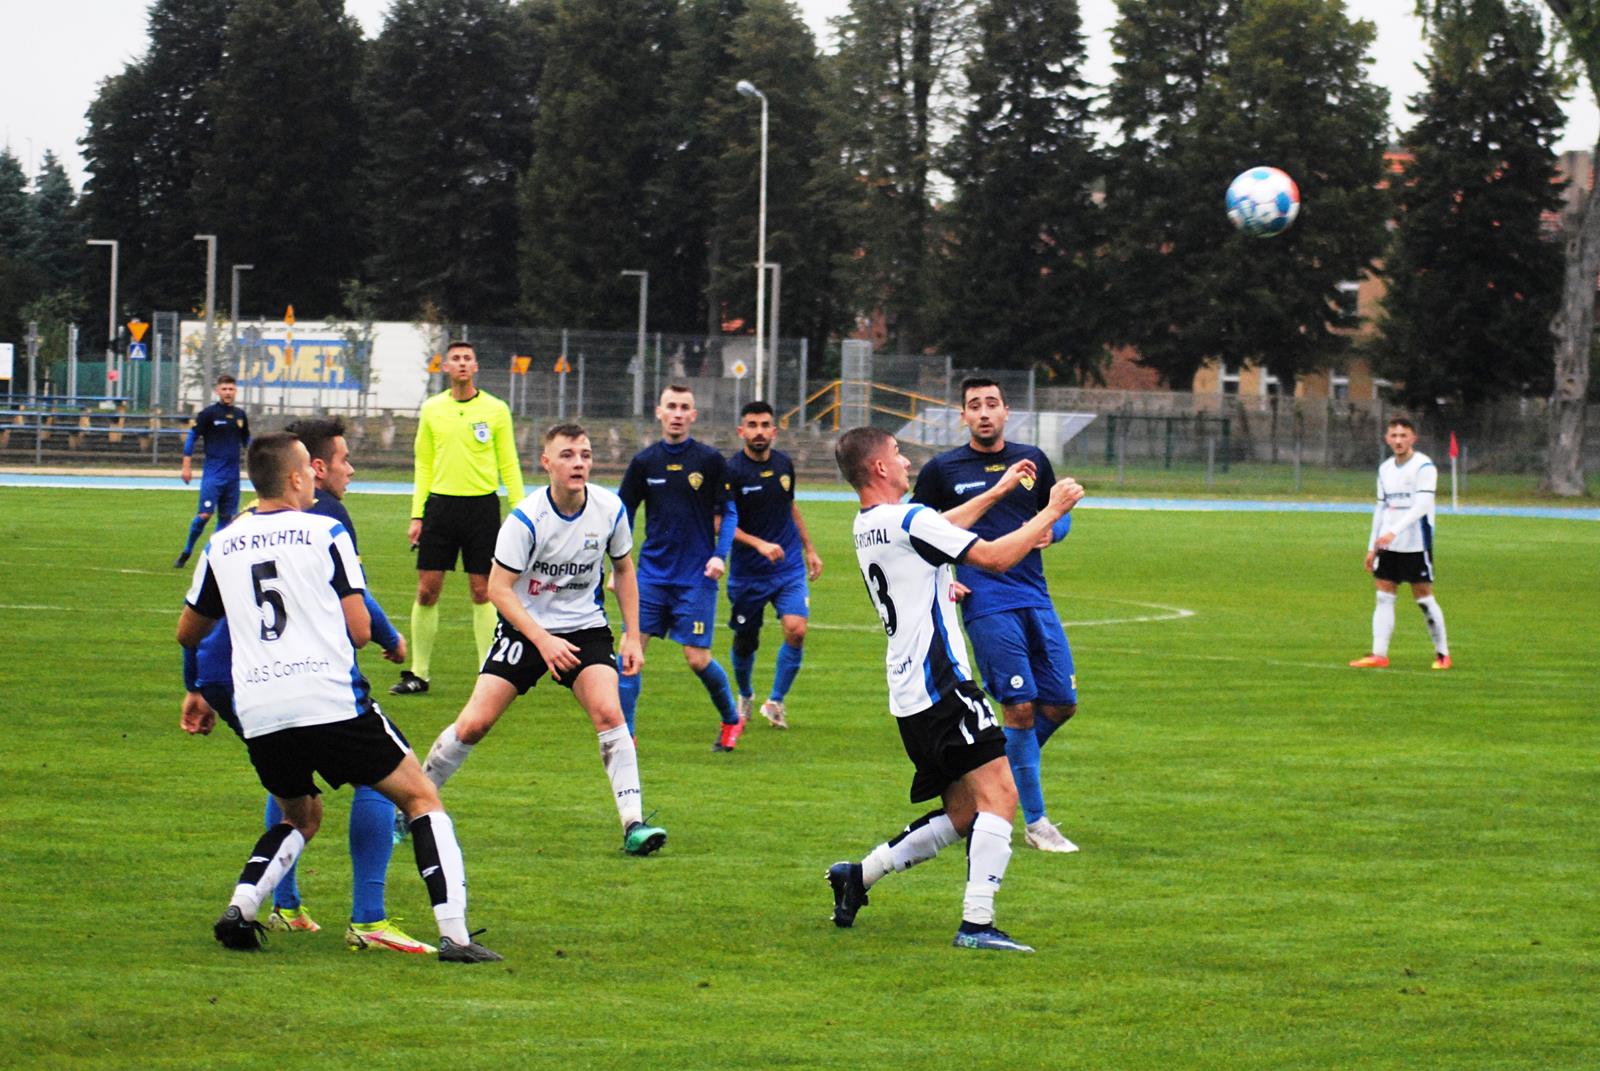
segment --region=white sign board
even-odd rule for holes
[[[14,343],[0,343],[0,379],[11,381],[14,377]]]

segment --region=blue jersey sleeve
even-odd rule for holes
[[[738,511],[736,503],[731,497],[726,497],[722,505],[721,524],[715,550],[715,556],[727,561],[732,550],[735,530],[738,524]]]
[[[364,595],[364,601],[371,619],[371,638],[384,652],[393,651],[399,642],[399,634],[380,605],[369,590]]]
[[[198,648],[183,647],[183,678],[186,691],[197,691],[199,687],[199,671]]]

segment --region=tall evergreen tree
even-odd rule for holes
[[[27,191],[28,181],[20,161],[8,148],[0,147],[0,341],[19,343],[25,327],[20,309],[38,293],[28,263],[31,207]]]
[[[40,292],[77,291],[84,267],[86,250],[82,224],[79,218],[77,193],[59,160],[53,152],[47,151],[35,176],[28,230],[28,258]]]
[[[355,20],[345,14],[343,0],[240,0],[228,20],[223,62],[204,92],[215,130],[197,185],[199,232],[218,235],[222,265],[247,261],[256,266],[250,277],[250,305],[276,311],[292,303],[301,317],[332,315],[339,309],[339,284],[356,273],[360,260],[360,116],[355,103],[355,82],[360,73],[362,37]]]
[[[1416,159],[1397,180],[1400,227],[1385,271],[1388,287],[1378,355],[1383,374],[1400,381],[1407,402],[1426,405],[1444,397],[1470,405],[1496,396],[1549,392],[1553,345],[1548,326],[1559,307],[1563,259],[1561,246],[1542,232],[1541,217],[1560,208],[1552,144],[1564,122],[1557,95],[1557,76],[1547,58],[1539,19],[1524,4],[1493,4],[1496,24],[1483,35],[1456,16],[1434,22],[1426,88],[1411,103],[1420,118],[1405,140]]]
[[[429,300],[454,322],[505,320],[518,304],[516,179],[530,161],[543,42],[531,18],[506,0],[396,0],[370,49],[360,96],[366,120],[366,218],[372,249],[367,268],[381,295],[380,308],[387,317],[410,318]]]
[[[942,347],[966,364],[1026,368],[1041,364],[1080,381],[1096,377],[1103,362],[1100,280],[1101,213],[1091,199],[1091,186],[1102,174],[1090,131],[1091,103],[1081,72],[1085,49],[1077,0],[989,0],[977,15],[978,43],[966,67],[971,106],[946,159],[956,196],[940,222],[948,241],[935,302]]]

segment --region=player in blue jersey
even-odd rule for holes
[[[383,948],[418,954],[434,952],[433,947],[407,935],[387,914],[385,903],[386,877],[391,855],[397,808],[369,785],[355,788],[349,822],[349,842],[353,875],[352,919],[344,937],[353,950]],[[316,500],[308,512],[332,518],[343,524],[359,554],[354,523],[341,501],[354,472],[341,420],[333,418],[300,420],[288,429],[307,447],[315,477]],[[240,727],[233,713],[232,645],[228,628],[213,629],[193,652],[185,648],[185,674],[188,691],[184,706],[186,728],[202,725],[206,711],[215,711],[237,733]],[[274,888],[272,909],[265,922],[268,929],[314,932],[320,929],[300,900],[296,866],[290,868]],[[407,646],[369,590],[364,600],[371,618],[372,640],[381,647],[388,661],[404,664]],[[268,830],[285,820],[277,801],[269,793],[264,816]]]
[[[1024,842],[1036,849],[1067,854],[1078,849],[1048,818],[1042,793],[1040,749],[1077,710],[1076,676],[1071,650],[1044,577],[1041,549],[1068,536],[1072,513],[1066,513],[1018,566],[1001,575],[963,564],[956,569],[956,595],[962,599],[962,618],[988,691],[1003,707],[1007,754],[1027,825]],[[991,379],[969,378],[962,382],[962,419],[970,433],[969,443],[934,457],[920,471],[912,500],[943,511],[954,507],[991,488],[1011,464],[1025,459],[1033,462],[1038,478],[1020,484],[971,527],[974,534],[991,539],[1011,530],[1044,507],[1056,476],[1047,456],[1035,446],[1008,442],[1003,435],[1009,411],[1001,387]]]
[[[723,723],[713,751],[733,751],[745,725],[736,708],[726,673],[711,655],[718,589],[738,524],[737,506],[728,496],[724,457],[715,449],[690,438],[690,429],[698,416],[691,388],[674,383],[663,390],[656,412],[663,439],[637,454],[626,469],[619,492],[632,527],[638,505],[647,506],[647,534],[638,556],[640,623],[644,644],[653,636],[664,636],[683,646],[684,658],[707,690]],[[620,676],[621,701],[626,722],[632,733],[643,674]]]
[[[773,406],[758,399],[742,406],[738,431],[744,446],[727,459],[729,493],[737,504],[739,519],[730,564],[728,595],[731,606],[729,626],[734,632],[731,655],[738,690],[737,709],[741,720],[748,720],[753,704],[752,674],[766,605],[771,602],[780,618],[784,640],[778,652],[770,696],[760,707],[761,714],[774,728],[788,729],[784,700],[801,666],[809,609],[809,582],[819,578],[823,564],[810,539],[795,497],[795,470],[789,456],[772,448],[776,433]]]
[[[239,503],[241,457],[250,440],[248,421],[245,412],[234,404],[238,387],[233,376],[225,374],[218,377],[215,389],[218,401],[202,409],[196,416],[185,442],[180,477],[186,485],[192,481],[192,454],[197,441],[204,441],[204,464],[197,513],[192,521],[184,548],[174,562],[174,568],[182,568],[189,560],[196,544],[212,515],[216,514],[218,531],[226,526],[237,512]]]

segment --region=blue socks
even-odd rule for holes
[[[803,655],[803,647],[796,647],[783,642],[780,646],[776,659],[776,666],[770,699],[781,703],[789,691],[801,666]]]
[[[192,521],[183,553],[187,555],[192,552],[209,519],[207,516],[196,515]]]
[[[724,724],[736,724],[738,717],[727,676],[719,663],[712,659],[697,675],[712,699]],[[627,708],[624,704],[625,717]]]
[[[1066,722],[1056,722],[1036,712],[1034,719],[1033,732],[1039,746],[1042,747],[1050,738]]]
[[[393,836],[396,807],[386,798],[369,786],[357,786],[354,791],[349,822],[349,847],[352,865],[352,923],[375,923],[386,918],[385,892],[386,874],[393,848]]]
[[[1004,728],[1006,743],[1005,748],[1026,822],[1033,823],[1046,815],[1040,778],[1040,760],[1039,741],[1036,735],[1037,725],[1046,719],[1036,715],[1034,728],[1024,729]]]
[[[753,688],[752,677],[755,661],[756,652],[753,650],[742,654],[736,642],[730,653],[730,657],[740,695],[748,697],[753,695]]]
[[[297,884],[297,859],[295,863],[288,869],[274,888],[273,895],[273,903],[276,908],[297,909],[302,905]],[[284,821],[284,815],[275,798],[269,794],[267,798],[265,813],[265,826],[269,830]]]
[[[620,656],[617,661],[619,696],[624,719],[630,735],[635,735],[635,713],[642,686],[642,674],[635,674],[631,676],[623,675]]]

